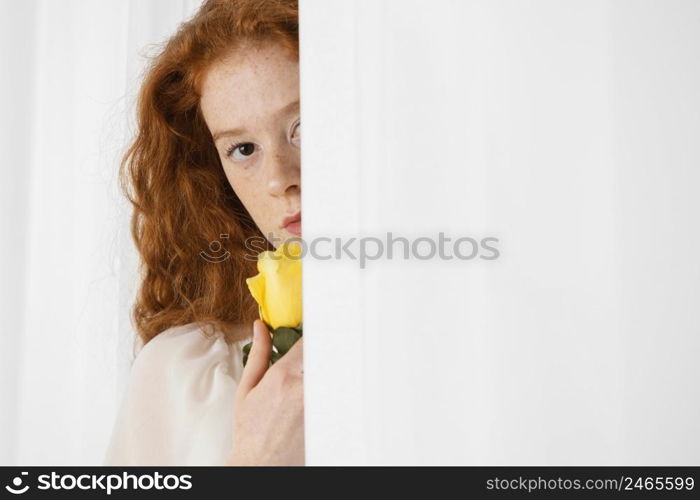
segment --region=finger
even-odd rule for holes
[[[283,366],[297,370],[303,373],[303,336],[300,339],[296,341],[286,354],[280,358],[281,359],[274,364],[280,364]]]
[[[271,338],[268,330],[265,324],[260,320],[255,320],[253,327],[253,343],[245,366],[239,384],[237,393],[239,397],[243,397],[255,387],[264,375],[268,368],[271,354]]]

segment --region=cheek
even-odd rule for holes
[[[246,209],[251,215],[256,223],[260,225],[264,223],[268,214],[265,213],[265,209],[269,204],[265,202],[264,190],[262,184],[255,179],[245,176],[239,176],[225,169],[226,176],[234,192],[241,201]]]
[[[249,176],[242,175],[230,168],[224,168],[224,171],[230,185],[235,193],[244,204],[250,199],[252,198],[256,190],[255,183]]]

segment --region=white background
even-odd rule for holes
[[[306,0],[302,2],[302,63],[304,235],[404,235],[499,236],[499,261],[374,261],[362,272],[355,261],[308,261],[305,265],[305,333],[308,463],[318,464],[700,464],[699,348],[700,248],[698,217],[700,101],[700,3],[693,1],[514,1]],[[102,458],[127,374],[133,335],[128,321],[135,276],[126,205],[116,187],[116,167],[131,130],[131,111],[144,56],[196,7],[196,0],[3,1],[0,31],[0,464],[98,464]]]
[[[309,0],[301,4],[304,225],[305,238],[323,235],[420,236],[498,236],[501,259],[494,261],[374,261],[361,271],[357,262],[312,260],[305,263],[305,340],[308,462],[314,464],[700,464],[700,362],[700,201],[697,195],[700,184],[700,3],[693,1],[518,1]]]

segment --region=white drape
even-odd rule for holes
[[[0,396],[0,463],[30,465],[101,464],[129,369],[133,334],[127,316],[133,293],[136,261],[128,229],[129,210],[116,185],[117,165],[133,126],[132,113],[139,75],[152,44],[162,41],[198,6],[199,0],[81,0],[48,1],[4,0],[0,20],[0,58],[2,65],[0,84],[0,160],[2,164],[0,190],[1,277]]]
[[[700,333],[700,200],[700,141],[700,3],[688,0],[660,2],[633,0],[530,1],[304,0],[301,13],[304,221],[305,237],[402,236],[499,237],[499,260],[377,260],[360,269],[358,261],[308,259],[304,269],[307,454],[309,464],[691,464],[700,462],[700,404],[698,400]]]
[[[695,1],[517,1],[303,0],[302,5],[302,63],[304,235],[433,236],[497,236],[502,257],[495,261],[373,261],[360,271],[357,261],[305,261],[305,350],[307,458],[310,464],[364,463],[487,464],[697,464],[700,450],[697,353],[700,347],[697,305],[700,279],[698,217],[700,89],[700,7]],[[127,227],[128,209],[116,187],[116,166],[130,131],[129,117],[146,46],[167,36],[198,4],[198,0],[4,1],[0,22],[0,208],[0,314],[0,463],[32,465],[99,464],[126,380],[132,335],[127,316],[133,293],[135,259]]]

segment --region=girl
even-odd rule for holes
[[[302,341],[298,341],[286,355],[268,369],[271,334],[257,317],[257,306],[247,290],[245,279],[256,274],[254,242],[264,241],[267,250],[301,234],[300,129],[298,62],[298,13],[296,0],[206,0],[194,17],[182,25],[151,64],[138,97],[138,132],[121,165],[122,187],[133,205],[132,234],[141,257],[143,276],[133,315],[142,346],[133,365],[127,392],[116,422],[105,462],[109,465],[299,465],[304,464]],[[243,369],[241,348],[253,335],[253,345],[247,365]]]

